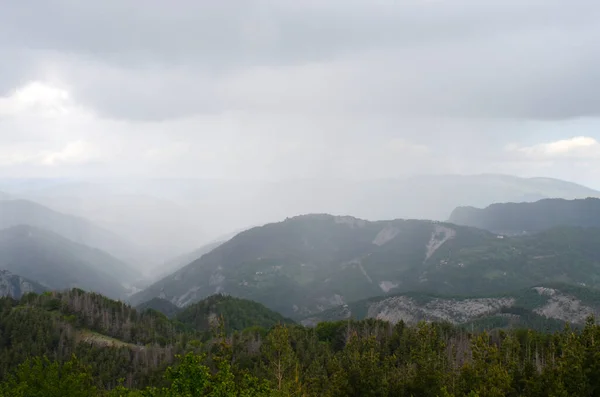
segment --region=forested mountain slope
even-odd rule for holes
[[[4,269],[34,281],[49,289],[55,289],[59,290],[74,287],[79,287],[87,290],[99,292],[115,298],[124,297],[125,291],[123,285],[121,270],[128,267],[117,259],[102,251],[78,244],[49,231],[30,226],[22,225],[0,230],[0,269]]]
[[[74,354],[93,367],[98,382],[104,388],[113,388],[120,383],[119,378],[126,378],[130,386],[142,386],[151,381],[160,382],[161,375],[153,376],[157,371],[161,373],[174,358],[177,342],[183,334],[176,326],[160,313],[152,312],[140,313],[129,306],[100,295],[75,289],[62,292],[47,292],[41,295],[26,294],[19,300],[0,297],[0,379],[6,379],[7,373],[26,358],[43,355],[67,361]]]
[[[592,287],[600,287],[600,228],[556,228],[532,236],[503,237],[478,229],[428,221],[404,220],[370,222],[350,217],[338,217],[327,215],[305,215],[246,231],[172,275],[158,282],[133,297],[134,302],[161,296],[181,307],[219,292],[257,301],[287,316],[297,318],[361,299],[406,291],[426,291],[444,294],[475,295],[503,293],[544,283],[559,281],[575,284],[582,283]]]
[[[537,232],[560,226],[587,227],[600,227],[600,198],[588,198],[586,199],[567,200],[561,199],[546,199],[529,203],[502,203],[494,204],[482,209],[471,207],[459,207],[454,210],[450,217],[449,221],[456,224],[475,227],[499,233],[510,234],[517,234]]]
[[[483,244],[495,240],[495,236],[483,231],[425,221],[407,221],[403,220],[370,222],[350,217],[336,217],[329,215],[308,215],[290,218],[283,222],[271,224],[245,231],[182,269],[132,297],[134,303],[147,300],[156,296],[168,299],[180,307],[219,292],[257,301],[285,315],[317,311],[345,302],[382,294],[395,289],[414,288],[415,279],[420,271],[446,257],[450,251]]]
[[[174,316],[176,320],[198,331],[207,332],[219,322],[223,320],[226,331],[240,331],[252,327],[260,327],[268,329],[277,324],[292,324],[293,321],[284,317],[280,314],[268,309],[263,305],[253,301],[222,295],[213,295],[199,302],[189,305]]]
[[[600,327],[589,317],[581,328],[565,328],[552,334],[525,329],[479,332],[445,323],[420,323],[416,326],[373,319],[326,322],[311,328],[294,325],[277,325],[269,329],[249,329],[228,335],[218,328],[209,333],[189,331],[154,310],[141,313],[124,304],[78,290],[63,293],[27,294],[19,301],[9,298],[0,299],[0,396],[163,397],[188,396],[238,396],[267,397],[301,395],[306,397],[339,396],[359,397],[368,396],[394,397],[505,396],[513,397],[592,396],[599,385],[597,359],[600,349]]]

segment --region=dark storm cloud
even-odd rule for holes
[[[52,71],[72,86],[72,93],[77,99],[106,115],[126,119],[158,120],[231,110],[314,112],[360,112],[418,116],[528,118],[551,119],[598,115],[600,111],[600,92],[594,88],[600,83],[600,4],[589,0],[503,1],[322,1],[132,1],[64,1],[37,2],[35,8],[26,2],[4,3],[0,15],[0,47],[11,52],[27,50],[35,67],[25,67],[9,59],[2,68],[14,83],[32,75],[31,70],[44,71],[50,63]],[[0,78],[0,90],[6,85],[7,78]]]
[[[140,2],[136,0],[85,2],[69,0],[49,0],[32,6],[26,2],[14,2],[3,5],[2,22],[4,43],[31,48],[98,54],[107,57],[118,56],[125,60],[147,56],[154,62],[173,62],[196,59],[201,63],[242,67],[248,65],[243,61],[275,63],[287,59],[299,61],[314,60],[313,56],[329,57],[344,51],[381,46],[415,45],[427,41],[441,41],[455,38],[491,34],[543,27],[563,30],[594,22],[599,10],[593,2],[578,0],[568,2],[557,0],[514,2],[488,1],[440,1],[412,0],[400,2],[384,1],[260,1],[244,0],[217,2],[182,0],[172,3],[156,0]]]

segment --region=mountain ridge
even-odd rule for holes
[[[504,292],[550,282],[586,283],[591,287],[600,287],[600,253],[597,249],[597,242],[600,238],[600,229],[572,228],[555,228],[535,235],[510,237],[475,228],[434,221],[409,220],[369,221],[349,216],[335,216],[324,214],[308,214],[294,217],[243,232],[197,260],[132,297],[133,303],[159,297],[182,307],[216,293],[222,293],[259,302],[284,315],[296,319],[353,301],[407,291],[438,292],[444,294],[484,294]]]
[[[49,289],[60,290],[77,286],[89,290],[103,293],[114,298],[123,298],[126,292],[119,277],[121,269],[127,267],[121,261],[98,249],[89,247],[72,241],[53,232],[28,225],[17,225],[9,228],[0,230],[0,267],[23,277],[33,280]]]
[[[584,199],[569,200],[565,199],[545,199],[528,203],[495,203],[484,208],[466,207],[457,207],[450,216],[449,221],[456,224],[480,228],[498,233],[510,234],[529,233],[534,233],[560,226],[600,227],[600,198],[589,197]]]
[[[427,174],[408,177],[361,179],[319,178],[314,179],[298,178],[275,181],[244,180],[226,181],[191,179],[131,178],[106,178],[98,180],[78,180],[0,181],[0,190],[47,205],[52,208],[93,220],[144,248],[143,263],[157,266],[178,255],[192,250],[233,230],[280,220],[291,214],[322,212],[336,214],[352,214],[360,218],[371,220],[401,218],[446,220],[456,207],[465,205],[483,207],[496,202],[533,201],[548,197],[579,198],[591,196],[600,197],[600,192],[575,183],[549,178],[523,178],[514,176],[493,174],[473,175],[444,175]],[[124,256],[125,262],[137,264]],[[172,206],[163,201],[178,204]],[[148,201],[141,196],[153,198]]]
[[[83,244],[89,247],[108,252],[125,262],[129,259],[135,260],[137,254],[131,244],[127,242],[115,234],[94,224],[86,219],[56,211],[32,201],[21,199],[12,199],[8,200],[0,200],[0,229],[21,225],[28,225],[53,232],[76,243]],[[134,281],[138,276],[138,272],[129,266],[123,266],[121,270],[126,281]]]

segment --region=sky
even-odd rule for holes
[[[562,178],[600,189],[600,23],[600,3],[592,0],[406,0],[402,1],[310,0],[234,0],[220,1],[194,0],[0,1],[0,177],[171,177],[261,180],[309,178],[378,179],[425,173],[495,173]]]

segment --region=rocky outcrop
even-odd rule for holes
[[[45,288],[39,284],[5,270],[0,270],[0,296],[9,296],[18,299],[24,294],[31,292],[39,293],[45,290]]]
[[[402,321],[406,323],[416,323],[420,321],[445,321],[457,324],[468,322],[476,318],[496,312],[504,307],[511,307],[516,300],[512,298],[453,299],[433,299],[426,303],[420,303],[416,300],[407,296],[398,296],[385,299],[370,305],[367,312],[367,317],[371,318],[375,318],[395,323]]]
[[[401,321],[413,325],[421,321],[432,322],[447,322],[457,325],[465,324],[492,317],[518,317],[520,313],[529,313],[549,319],[576,324],[583,324],[588,316],[600,317],[600,292],[593,290],[572,286],[555,287],[553,288],[540,286],[520,291],[512,295],[475,298],[447,298],[423,294],[406,294],[365,300],[340,306],[303,320],[302,325],[313,326],[322,321],[332,321],[353,318],[357,319],[372,318],[397,323]]]

